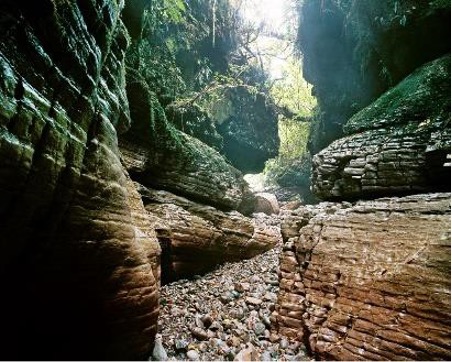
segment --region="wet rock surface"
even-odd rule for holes
[[[148,355],[155,333],[158,308],[158,244],[139,195],[120,161],[116,135],[126,130],[131,122],[126,92],[124,56],[129,43],[129,36],[123,23],[128,17],[120,13],[125,1],[60,1],[44,0],[39,2],[21,1],[0,1],[0,158],[0,281],[7,292],[0,299],[0,318],[7,333],[2,338],[2,358],[14,360],[109,360],[113,359],[134,360]]]
[[[290,361],[310,360],[302,343],[278,335],[270,327],[278,291],[278,255],[281,249],[281,244],[278,247],[246,261],[225,264],[214,271],[203,276],[198,276],[191,280],[181,280],[162,287],[160,301],[161,306],[158,327],[169,360],[269,360]]]

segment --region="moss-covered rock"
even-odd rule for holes
[[[384,94],[368,107],[357,113],[346,122],[344,129],[346,134],[351,134],[366,130],[405,126],[414,130],[418,128],[430,132],[441,131],[446,128],[450,120],[450,71],[451,65],[450,56],[445,56],[418,69],[399,84]]]
[[[166,190],[189,199],[213,206],[223,210],[243,210],[241,205],[252,197],[242,174],[225,160],[217,151],[193,137],[177,129],[167,121],[164,111],[157,98],[143,79],[137,74],[129,73],[127,88],[133,122],[130,130],[121,137],[121,144],[124,161],[133,178],[145,186]]]
[[[347,124],[346,129],[350,135],[334,142],[316,155],[313,160],[312,189],[319,197],[327,199],[337,198],[354,199],[362,197],[373,197],[381,195],[393,195],[423,191],[450,190],[450,164],[447,158],[450,152],[450,55],[427,64],[416,71],[365,109],[353,116]]]
[[[278,129],[278,121],[275,109],[269,98],[264,94],[259,92],[254,93],[244,86],[235,88],[227,89],[221,101],[211,107],[216,108],[218,104],[225,103],[225,107],[217,112],[214,117],[219,134],[223,137],[223,152],[233,165],[245,173],[258,173],[262,171],[267,160],[277,155],[279,146]]]
[[[218,133],[215,122],[206,110],[204,109],[196,103],[192,103],[179,106],[176,104],[172,103],[165,108],[165,112],[168,120],[175,127],[181,131],[187,133],[187,134],[196,138],[220,152],[223,147],[223,137]]]
[[[450,52],[450,1],[423,1],[409,0],[403,1],[383,0],[379,1],[369,0],[356,1],[352,0],[327,1],[307,0],[302,7],[299,31],[299,45],[303,53],[304,76],[314,87],[314,92],[318,99],[320,114],[316,126],[312,128],[310,139],[310,151],[314,154],[342,135],[342,125],[355,113],[368,105],[384,92],[395,85],[421,65]]]
[[[266,161],[277,155],[279,145],[277,113],[271,99],[265,94],[250,86],[219,86],[217,91],[212,91],[201,103],[203,107],[195,102],[170,104],[166,109],[167,118],[180,130],[195,137],[219,151],[223,155],[238,169],[245,173],[257,173],[263,170]]]

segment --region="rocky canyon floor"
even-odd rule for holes
[[[274,309],[278,291],[278,256],[283,246],[279,245],[274,249],[251,259],[238,262],[224,264],[208,274],[197,276],[191,280],[180,280],[162,287],[160,300],[161,310],[158,326],[164,351],[155,351],[154,359],[159,359],[158,353],[166,354],[168,360],[250,360],[307,361],[311,360],[304,345],[280,336],[271,329],[271,314]]]

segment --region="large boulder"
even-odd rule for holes
[[[195,103],[191,104],[171,104],[166,109],[169,120],[180,130],[197,138],[216,149],[230,161],[232,165],[244,173],[258,173],[262,171],[267,160],[277,155],[279,146],[278,123],[276,108],[272,101],[265,93],[257,92],[248,86],[224,87],[220,86],[218,90],[212,92],[211,99],[201,107]]]
[[[314,193],[324,199],[349,199],[364,198],[439,190],[450,190],[450,166],[445,166],[450,150],[450,56],[446,56],[423,66],[369,106],[356,114],[348,121],[345,127],[348,136],[337,140],[313,157],[312,188]]]
[[[263,214],[256,215],[252,218],[246,217],[236,211],[223,212],[211,206],[200,204],[162,190],[158,191],[141,186],[139,189],[146,209],[150,214],[160,219],[157,236],[162,248],[162,282],[164,283],[206,272],[212,269],[219,264],[228,261],[237,261],[255,256],[274,247],[281,240],[280,229],[277,221]]]
[[[125,130],[130,122],[124,75],[124,53],[128,43],[128,35],[121,19],[122,1],[89,0],[85,1],[2,1],[0,5],[0,196],[0,278],[4,291],[0,303],[2,326],[8,332],[3,334],[1,356],[6,359],[83,360],[140,359],[148,356],[155,333],[158,307],[158,266],[159,246],[139,197],[121,164],[117,144],[117,132]]]
[[[255,194],[255,205],[254,212],[257,213],[261,212],[267,214],[267,215],[271,215],[273,214],[278,215],[280,210],[278,201],[275,195],[271,193],[263,192]]]
[[[282,227],[285,245],[280,258],[280,290],[275,312],[272,317],[276,327],[283,335],[303,341],[317,358],[331,360],[450,360],[451,341],[450,336],[450,193],[436,193],[358,202],[354,205],[347,203],[337,204],[325,203],[309,208],[303,207],[299,209],[285,212]]]
[[[177,129],[167,121],[164,111],[156,96],[140,76],[129,71],[127,90],[131,109],[132,125],[129,131],[120,137],[120,145],[124,163],[134,180],[148,187],[167,190],[177,195],[225,210],[253,211],[243,209],[245,204],[249,204],[253,197],[240,171],[235,168],[229,163],[217,151],[193,137]]]
[[[213,104],[214,110],[214,119],[217,124],[218,133],[223,137],[223,152],[233,165],[239,169],[244,173],[258,173],[262,171],[267,160],[277,155],[279,146],[278,127],[278,120],[276,110],[270,99],[264,93],[256,93],[251,91],[245,87],[230,88],[225,92],[219,101]]]

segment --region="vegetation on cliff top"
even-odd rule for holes
[[[274,176],[287,168],[287,159],[299,158],[304,151],[308,127],[307,118],[313,103],[309,87],[303,80],[299,64],[294,55],[295,25],[283,31],[270,28],[268,24],[254,23],[245,14],[252,1],[208,0],[183,1],[151,0],[144,12],[142,37],[132,43],[127,55],[128,69],[145,81],[163,109],[165,119],[179,130],[195,137],[219,151],[236,167],[245,172],[260,172],[267,160],[278,155],[267,167],[267,174]],[[275,76],[273,63],[278,59],[286,67],[282,74]],[[262,46],[262,38],[267,39],[267,46]],[[280,148],[278,139],[284,140]],[[298,145],[289,144],[296,139]]]

